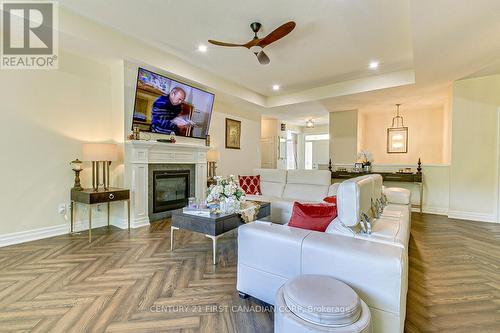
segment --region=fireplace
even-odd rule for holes
[[[186,206],[189,197],[196,196],[196,173],[194,165],[184,164],[150,164],[148,172],[148,213],[150,221],[155,221],[162,220],[171,216],[172,210],[178,209]]]
[[[165,170],[161,171],[153,171],[153,213],[160,213],[184,207],[187,203],[190,192],[190,170]]]
[[[125,143],[124,185],[132,189],[131,194],[131,227],[135,228],[148,225],[153,221],[161,221],[171,216],[172,210],[168,210],[160,213],[154,213],[153,203],[154,199],[154,182],[153,171],[184,171],[189,170],[189,185],[186,197],[195,197],[201,200],[205,199],[207,184],[207,167],[206,152],[210,149],[200,143],[195,144],[178,142],[174,144],[167,144],[154,141],[132,140]],[[126,218],[121,217],[120,226],[126,228]],[[186,188],[177,183],[176,187]]]

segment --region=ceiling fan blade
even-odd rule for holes
[[[270,33],[265,37],[260,40],[258,44],[260,46],[263,48],[268,45],[284,37],[290,33],[295,27],[296,25],[294,21],[290,21],[282,25]]]
[[[232,47],[246,47],[246,44],[236,44],[223,42],[212,40],[208,40],[209,43],[219,46]]]
[[[269,57],[265,54],[263,50],[257,53],[255,53],[255,54],[260,64],[265,65],[270,63],[270,61]]]

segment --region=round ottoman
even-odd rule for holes
[[[302,275],[288,281],[277,292],[274,311],[275,315],[275,333],[329,332],[340,333],[371,333],[371,316],[368,306],[361,300],[353,289],[346,284],[332,277],[319,275]]]

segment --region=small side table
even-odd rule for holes
[[[126,201],[127,207],[128,230],[130,231],[130,190],[119,188],[109,188],[108,190],[100,189],[96,191],[92,189],[84,189],[80,191],[72,189],[71,192],[71,233],[73,233],[74,222],[74,218],[76,203],[80,203],[88,205],[89,211],[88,217],[89,225],[88,233],[89,243],[91,242],[92,216],[92,205],[106,203],[107,205],[107,223],[109,228],[110,206],[110,202],[121,201]]]

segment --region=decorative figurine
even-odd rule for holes
[[[421,164],[421,160],[419,157],[418,161],[417,165],[418,165],[417,169],[417,173],[420,174],[422,171]]]

